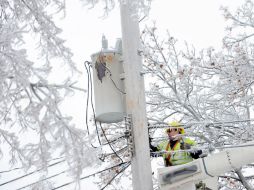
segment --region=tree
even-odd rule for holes
[[[53,16],[64,12],[64,1],[52,0],[40,0],[36,1],[20,0],[4,0],[0,2],[1,17],[0,32],[0,61],[1,59],[0,74],[1,79],[0,92],[1,103],[0,110],[1,115],[0,122],[0,142],[9,148],[10,160],[11,164],[21,163],[23,168],[27,169],[34,166],[38,169],[46,172],[49,165],[49,161],[53,159],[61,156],[69,166],[69,170],[76,179],[79,179],[83,168],[91,162],[96,151],[91,152],[88,141],[85,136],[85,130],[73,125],[71,121],[71,117],[65,115],[61,110],[60,103],[75,90],[83,90],[75,87],[75,82],[70,79],[71,76],[79,74],[72,60],[72,53],[64,44],[64,40],[59,37],[61,29],[56,26],[53,20]],[[61,81],[54,81],[51,79],[54,74],[54,68],[58,63],[68,71]],[[26,46],[27,40],[31,34],[34,38],[33,45],[35,46],[40,59],[34,60],[28,56],[35,53]],[[1,157],[8,157],[1,152],[4,149],[0,149]],[[92,157],[86,158],[87,150]],[[50,184],[46,184],[44,189],[48,189]]]
[[[0,2],[1,8],[1,16],[0,37],[1,47],[1,86],[1,119],[0,142],[9,147],[11,156],[10,160],[12,164],[21,163],[24,169],[36,167],[38,171],[45,171],[41,178],[40,183],[32,184],[48,190],[53,184],[42,183],[50,178],[46,176],[47,168],[51,166],[50,161],[61,158],[69,166],[69,170],[76,180],[79,180],[84,167],[90,164],[97,156],[97,152],[101,148],[94,148],[90,141],[93,137],[93,133],[86,137],[86,131],[75,126],[71,121],[71,117],[65,115],[62,111],[60,106],[66,96],[71,95],[74,90],[83,90],[76,87],[70,77],[79,74],[71,58],[73,53],[64,45],[64,40],[59,37],[61,30],[55,25],[54,20],[59,14],[64,13],[65,5],[65,0],[40,0],[35,2],[26,0],[4,0]],[[70,72],[60,81],[52,81],[53,72],[56,65],[61,63]],[[28,57],[32,54],[27,46],[27,36],[33,35],[34,40],[33,46],[35,46],[40,58],[38,61]],[[148,6],[150,1],[134,1],[133,7],[137,6],[144,11]],[[114,7],[115,2],[110,0],[105,0],[105,14]],[[85,0],[84,2],[94,6],[98,1]],[[0,151],[4,157],[7,157],[4,151]],[[30,139],[23,136],[35,137]]]
[[[148,119],[155,125],[162,122],[166,123],[174,118],[182,121],[188,129],[190,135],[197,137],[200,144],[212,146],[214,148],[226,145],[232,145],[242,143],[253,139],[251,116],[250,112],[253,108],[253,55],[253,45],[252,41],[247,41],[252,37],[253,23],[253,3],[247,0],[242,7],[238,9],[236,15],[231,14],[227,9],[224,9],[225,16],[233,22],[233,27],[228,27],[231,33],[224,38],[224,50],[219,52],[211,48],[204,50],[197,54],[195,49],[186,45],[186,50],[178,50],[177,40],[168,33],[166,40],[164,37],[160,38],[161,34],[157,34],[157,30],[156,26],[148,27],[143,31],[143,43],[144,49],[142,53],[145,59],[145,65],[146,71],[152,78],[150,85],[151,89],[147,92],[149,116]],[[250,184],[251,179],[245,178],[243,174],[244,170],[235,170],[236,174],[231,174],[234,189],[241,189],[241,185],[248,189],[252,188]],[[243,30],[232,31],[239,27],[247,27],[246,33],[238,35],[238,32]],[[221,188],[230,184],[222,180]]]
[[[148,119],[151,126],[156,126],[161,124],[165,124],[172,119],[177,119],[182,121],[187,129],[188,134],[194,137],[199,142],[199,146],[206,152],[212,153],[216,149],[221,149],[226,145],[236,145],[253,139],[253,126],[251,121],[250,112],[252,104],[252,74],[252,64],[245,64],[252,61],[251,54],[246,58],[246,49],[251,52],[250,46],[246,45],[239,49],[225,47],[222,51],[216,51],[212,47],[198,52],[187,44],[184,51],[177,43],[177,40],[167,32],[166,36],[158,33],[156,26],[144,28],[141,38],[143,45],[143,49],[139,52],[144,58],[144,73],[150,85],[147,91],[147,101]],[[238,170],[226,174],[220,177],[220,189],[229,187],[240,190],[243,186],[247,189],[251,189],[250,183],[253,177],[244,177],[245,168],[250,166],[244,166],[243,170]],[[114,144],[119,151],[124,147],[120,144]],[[243,93],[243,86],[246,87],[247,92]],[[113,159],[108,162],[118,159],[115,154]],[[120,152],[117,156],[124,157]],[[252,14],[247,14],[250,20]],[[231,62],[237,62],[236,66]],[[107,126],[107,130],[113,127]],[[246,82],[244,86],[242,82]],[[111,138],[114,139],[114,134]]]
[[[215,149],[220,149],[226,145],[233,145],[248,141],[253,138],[253,127],[250,119],[250,113],[252,102],[252,90],[248,84],[248,93],[237,93],[242,91],[242,85],[239,86],[239,79],[250,83],[252,67],[248,65],[244,68],[239,65],[236,67],[228,64],[233,59],[239,61],[245,65],[246,61],[238,59],[245,50],[238,54],[232,49],[226,48],[222,51],[216,51],[212,48],[207,49],[197,53],[195,49],[186,45],[186,50],[183,50],[177,46],[177,40],[168,33],[166,39],[157,34],[157,30],[156,25],[145,29],[142,34],[143,48],[139,53],[144,56],[145,61],[144,66],[145,69],[144,74],[148,73],[146,78],[150,83],[150,87],[147,91],[148,119],[151,125],[164,124],[175,118],[179,119],[184,123],[189,135],[193,135],[205,151],[211,152]],[[221,176],[222,180],[220,184],[222,189],[228,186],[239,189],[243,186],[248,189],[252,188],[248,182],[252,178],[245,178],[241,170]],[[114,154],[114,159],[107,161],[111,162],[119,157],[124,157],[124,154]],[[120,144],[115,144],[118,150],[122,150],[123,146]],[[239,70],[247,77],[243,79],[238,73]],[[250,10],[247,15],[252,19],[252,15]],[[231,96],[235,94],[235,91],[238,96]],[[107,129],[112,128],[107,125]],[[111,139],[114,140],[114,134]],[[249,1],[245,1],[250,4],[251,5]],[[246,35],[250,37],[253,35]]]

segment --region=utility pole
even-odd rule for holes
[[[133,128],[132,128],[134,140],[134,153],[131,161],[132,175],[132,184],[134,190],[153,190],[152,177],[152,173],[151,166],[147,124],[146,113],[145,99],[144,86],[144,80],[140,73],[142,69],[142,61],[141,57],[138,53],[140,46],[140,42],[139,23],[137,18],[134,18],[133,12],[130,4],[132,1],[128,0],[120,3],[121,10],[122,40],[125,78],[126,106],[127,114],[131,114],[132,120]]]

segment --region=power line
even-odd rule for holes
[[[5,185],[21,179],[31,175],[40,171],[44,169],[42,168],[40,169],[38,169],[36,170],[21,176],[5,182],[0,184],[0,186],[4,186]],[[66,160],[62,160],[60,161],[59,161],[55,163],[49,165],[48,167],[51,167],[61,163],[65,161]]]
[[[17,168],[12,168],[14,169],[0,171],[0,174],[5,173],[6,173],[17,170],[23,169],[23,167],[15,167]]]
[[[99,123],[103,134],[105,138],[108,143],[108,145],[109,145],[111,149],[114,153],[121,161],[123,164],[123,160],[122,159],[116,152],[113,148],[111,144],[107,138],[107,137],[103,128],[101,124],[101,122]]]
[[[99,190],[104,190],[108,185],[112,183],[112,182],[116,177],[127,169],[131,163],[128,163],[123,169],[110,179],[106,185],[102,188]]]
[[[88,88],[89,94],[90,94],[93,88],[92,84],[91,75],[91,67],[92,67],[90,62],[86,61],[85,63],[88,63],[88,70],[85,64],[85,66],[87,71],[88,77]],[[99,143],[101,144],[99,145],[102,145],[99,137],[99,133],[97,123],[96,124],[95,112],[92,96],[89,97],[91,97],[90,100],[91,100],[90,102],[92,107],[94,120],[95,122],[96,129]],[[104,65],[103,65],[109,72],[110,73],[110,77],[113,83],[118,90],[120,89],[116,86],[116,85],[114,81],[113,81],[111,77],[112,75],[110,70]],[[109,145],[109,142],[105,134],[102,135],[104,135],[106,140],[107,140],[107,141]],[[100,124],[100,128],[101,127],[103,133],[105,133],[104,132],[101,126],[101,122]],[[86,116],[86,123],[87,121],[87,114]],[[87,102],[87,108],[88,106],[88,100]],[[124,93],[123,91],[122,93]]]
[[[87,89],[88,87],[87,94],[86,109],[86,117],[85,118],[87,130],[88,135],[90,135],[90,133],[88,125],[88,112],[89,98],[90,90],[89,92],[90,86],[90,82],[89,78],[88,71],[86,64],[90,64],[89,63],[88,61],[85,61],[84,65],[87,72],[87,77],[88,75],[87,82]]]
[[[122,165],[127,164],[127,166],[120,172],[110,180],[107,184],[110,184],[113,180],[116,177],[130,165],[130,162],[122,162],[122,163],[100,171],[81,178],[79,179],[82,180],[88,178],[95,175],[103,172],[114,168]],[[42,181],[44,181],[60,175],[66,172],[68,170],[66,170],[59,173],[53,175],[41,180],[35,182],[22,187],[17,189],[18,190],[20,190],[38,183]],[[234,148],[245,147],[254,146],[254,144],[240,144],[242,145],[227,146],[215,147],[218,149]],[[7,184],[18,180],[33,174],[41,170],[41,169],[29,173],[27,174],[14,179],[1,184],[0,185],[1,186],[5,185]],[[170,153],[181,152],[179,151],[184,152],[182,151],[189,152],[195,152],[198,148],[196,149],[183,150],[175,151],[166,151],[152,152],[156,154]],[[76,181],[73,181],[66,183],[51,190],[53,190],[58,189],[71,184],[75,182]],[[64,161],[59,161],[48,166],[51,167],[60,163]],[[105,185],[105,187],[100,190],[102,190],[106,187]]]
[[[85,121],[86,119],[86,124],[88,135],[90,135],[90,133],[88,123],[88,114],[89,100],[90,98],[92,107],[93,109],[92,94],[91,95],[92,88],[91,75],[90,71],[90,67],[91,63],[89,61],[85,61],[84,64],[85,68],[87,72],[87,87],[88,85],[87,91],[87,95],[86,110],[86,114]],[[99,137],[98,130],[96,123],[95,122],[96,128],[97,136],[100,146],[101,144],[101,142]],[[93,148],[99,148],[95,146],[91,143],[90,143]],[[94,115],[94,119],[95,121],[95,117]],[[88,64],[88,69],[87,67]],[[94,113],[94,110],[93,111]]]
[[[47,180],[60,175],[66,172],[68,170],[63,171],[61,172],[46,178],[39,181],[37,181],[33,183],[27,185],[17,189],[15,190],[19,190],[24,189],[31,186],[43,181]]]
[[[17,167],[12,169],[0,171],[0,174],[5,173],[11,172],[17,170],[24,169],[24,167]],[[65,158],[63,157],[58,157],[60,158],[55,158],[48,161],[46,162],[49,162],[60,159]]]
[[[53,175],[41,180],[35,182],[22,187],[15,190],[20,190],[36,184],[43,181],[53,178],[67,172],[67,170],[65,170],[61,172]],[[40,170],[36,170],[27,174],[14,179],[8,181],[1,184],[0,185],[1,186],[3,186],[10,183],[18,180],[31,175],[38,172],[42,170],[43,169],[38,169]],[[127,163],[130,163],[128,162],[123,162],[119,164],[111,167],[89,175],[87,176],[85,176],[81,178],[79,179],[82,180],[86,178],[90,177],[103,172],[116,167],[123,165]],[[71,181],[73,182],[70,182],[55,188],[56,189],[63,187],[75,182],[76,181]],[[60,163],[64,161],[65,160],[54,163],[48,166],[51,167]]]
[[[95,124],[97,136],[100,146],[101,144],[101,143],[99,135],[98,127],[96,121],[95,115],[95,111],[93,103],[93,96],[91,95],[90,97],[92,110],[93,112],[93,116]],[[93,86],[93,84],[91,78],[91,62],[88,66],[88,73],[90,81],[90,87],[89,91],[92,92]]]
[[[95,123],[96,129],[98,140],[101,146],[105,144],[102,144],[100,139],[99,134],[98,128],[95,116],[95,111],[93,103],[92,95],[91,95],[92,88],[91,71],[91,63],[87,61],[85,63],[85,67],[87,72],[88,78],[88,93],[87,97],[86,114],[86,122],[88,133],[89,135],[88,118],[87,120],[89,98],[90,98],[90,101],[92,107],[93,115]],[[114,154],[123,162],[122,158],[119,156],[112,146],[111,142],[109,141],[101,124],[101,121],[100,123],[100,127],[103,134],[107,142],[107,145],[109,145]],[[119,90],[119,89],[114,82],[111,77],[112,75],[110,70],[103,64],[102,65],[109,71],[110,75],[110,78],[116,88]],[[88,68],[87,66],[86,64],[88,64]],[[90,97],[88,96],[90,95]]]
[[[127,148],[128,150],[128,146],[126,146],[116,151],[118,153],[125,151]],[[103,154],[105,157],[110,156],[116,154],[114,153],[106,153],[108,154]]]
[[[113,144],[111,143],[116,143],[118,141],[122,139],[125,139],[126,137],[126,135],[121,135],[123,136],[120,136],[112,140],[107,142],[108,143],[104,143],[101,145],[108,145],[109,143]]]
[[[85,176],[80,178],[80,180],[82,180],[88,178],[92,176],[96,176],[95,175],[103,172],[114,168],[117,167],[118,167],[125,164],[129,164],[131,162],[125,162],[118,164],[109,168],[107,168],[98,172]],[[61,188],[69,185],[75,182],[76,181],[72,181],[70,182],[69,182],[54,188],[52,190],[60,189]]]
[[[17,189],[15,190],[20,190],[31,186],[43,181],[47,180],[60,175],[68,171],[66,170],[63,171],[58,173],[38,181],[32,183]],[[130,163],[131,162],[125,162],[121,163],[117,165],[107,168],[95,173],[85,176],[79,179],[81,180],[94,176],[97,174],[101,173],[105,171],[109,170],[122,165]],[[58,189],[71,184],[75,182],[76,181],[72,181],[67,183],[66,183],[60,186],[53,188],[52,190]]]
[[[242,123],[254,121],[254,119],[248,119],[246,120],[239,120],[229,121],[213,122],[191,122],[187,124],[181,124],[181,126],[186,127],[194,125],[198,125],[202,124],[206,126],[209,125],[220,125],[232,123]],[[158,124],[149,124],[149,127],[148,128],[150,129],[165,128],[169,127],[169,125],[165,123],[160,123]]]
[[[227,146],[211,147],[207,146],[192,148],[194,149],[186,149],[180,150],[168,151],[164,150],[162,151],[150,152],[152,153],[159,156],[166,153],[169,154],[167,153],[174,154],[180,152],[194,152],[198,150],[205,150],[213,148],[214,149],[229,149],[236,148],[247,147],[254,146],[254,144],[242,144],[238,145],[233,145]]]

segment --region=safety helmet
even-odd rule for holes
[[[184,129],[179,122],[175,121],[168,123],[169,128],[166,129],[166,133],[168,133],[168,131],[174,128],[179,130],[180,134],[184,134],[185,133]]]

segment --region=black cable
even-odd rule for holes
[[[130,162],[125,162],[118,164],[109,168],[107,168],[95,173],[82,177],[79,179],[81,180],[94,176],[97,174],[101,173],[108,170],[112,169],[116,167],[118,167],[124,164],[130,164]],[[50,190],[55,190],[69,185],[77,181],[72,181],[70,182],[69,182],[59,186],[52,189]]]
[[[97,135],[98,140],[100,145],[101,145],[101,143],[99,135],[98,127],[96,121],[95,115],[95,111],[93,103],[93,96],[89,96],[91,97],[91,106],[93,111],[93,115],[96,129]],[[93,85],[91,78],[91,70],[90,70],[92,66],[91,65],[90,63],[88,69],[89,70],[90,84],[91,84],[90,87],[90,91],[92,91]]]
[[[124,147],[116,151],[117,152],[121,152],[129,147],[127,146]],[[109,153],[105,155],[105,157],[115,154],[113,153]]]
[[[110,142],[111,144],[114,143],[118,142],[118,140],[125,139],[126,137],[127,136],[123,135],[117,138],[107,142],[108,143],[104,143],[101,145],[108,145]]]
[[[87,84],[88,82],[87,87],[88,85],[87,92],[87,96],[86,113],[86,122],[87,130],[88,134],[90,134],[88,124],[88,112],[89,96],[91,100],[91,104],[93,111],[93,116],[94,118],[96,131],[98,140],[100,145],[101,145],[101,141],[99,135],[98,129],[95,119],[95,113],[93,103],[93,95],[91,94],[92,90],[91,70],[90,72],[91,63],[89,61],[85,61],[85,65],[84,63],[87,73]],[[91,142],[91,146],[94,148],[98,148],[99,147],[94,146]],[[86,65],[86,64],[88,64],[88,69]]]
[[[189,127],[189,126],[198,125],[205,125],[207,127],[211,125],[222,125],[231,123],[235,124],[236,123],[242,123],[254,121],[253,119],[248,119],[246,120],[239,120],[229,121],[213,122],[208,123],[204,122],[192,122],[194,123],[190,122],[189,124],[181,124],[181,126],[186,127],[190,128]],[[154,125],[150,124],[152,125],[148,127],[150,129],[165,128],[169,127],[167,126],[169,125],[164,122],[159,123]]]
[[[116,89],[123,94],[126,94],[126,92],[123,92],[116,84],[112,78],[112,74],[109,68],[104,64],[100,62],[101,65],[108,71],[110,75],[109,75],[112,82]]]
[[[44,169],[38,169],[34,171],[26,174],[22,176],[15,178],[6,182],[0,184],[0,186],[3,186],[10,183],[18,180],[31,175],[40,171]],[[48,167],[51,167],[61,163],[65,161],[66,160],[62,160],[60,161],[59,161],[55,163],[49,165]]]
[[[85,61],[84,64],[87,72],[88,78],[87,77],[88,85],[87,83],[88,89],[87,95],[86,110],[86,123],[88,134],[90,134],[89,128],[88,125],[88,114],[89,100],[90,98],[91,104],[91,108],[92,106],[93,113],[96,129],[98,140],[100,144],[101,145],[105,145],[103,144],[102,144],[99,136],[98,126],[97,125],[95,115],[95,111],[93,103],[93,99],[91,93],[92,89],[93,89],[91,77],[91,67],[92,67],[90,62],[89,61]],[[110,72],[110,76],[112,75],[110,70],[105,66],[104,67]],[[91,144],[94,148],[98,148],[99,147],[95,147],[95,146]],[[114,84],[115,84],[111,77],[110,77],[113,83]],[[115,87],[117,88],[116,84]],[[108,143],[106,144],[109,144],[109,140]],[[88,64],[88,69],[87,67]]]
[[[122,94],[126,94],[126,92],[123,92],[116,84],[112,78],[112,74],[110,74],[110,78],[112,82],[116,89],[122,93]]]
[[[86,117],[85,118],[87,130],[88,135],[90,135],[88,124],[88,112],[89,98],[90,90],[89,92],[90,87],[90,83],[88,71],[86,64],[90,64],[90,62],[86,61],[84,63],[85,68],[87,72],[87,77],[88,75],[87,80],[87,87],[88,91],[87,89],[87,94],[86,109]]]
[[[86,61],[84,63],[85,68],[87,72],[87,86],[88,86],[87,90],[87,94],[86,109],[86,115],[85,119],[87,130],[88,135],[90,135],[89,127],[88,122],[88,114],[89,100],[89,96],[93,96],[91,95],[90,94],[90,83],[91,79],[90,76],[92,75],[89,75],[89,70],[88,70],[90,62]],[[99,148],[95,146],[91,143],[90,143],[93,148]],[[86,63],[87,65],[88,63],[88,69],[87,67]]]
[[[20,167],[15,167],[17,168],[12,168],[14,169],[0,171],[0,174],[5,173],[6,173],[17,170],[22,169],[24,168]]]
[[[60,175],[68,171],[69,170],[65,170],[61,172],[53,175],[41,180],[35,182],[22,187],[15,190],[20,190],[28,187],[38,183],[49,179]],[[111,169],[115,167],[121,166],[121,165],[129,162],[124,162],[126,163],[121,163],[112,167],[108,168],[105,169],[95,173],[91,174],[87,176],[85,176],[79,179],[82,180],[89,177],[93,176],[99,173],[101,173],[107,170]],[[68,185],[75,182],[76,181],[71,181],[73,182],[70,182],[55,188],[54,189],[60,188],[64,186]]]
[[[17,170],[24,169],[24,167],[18,167],[8,170],[0,171],[0,174],[5,173],[11,172]],[[60,158],[55,158],[48,161],[46,162],[49,162],[60,159],[65,158],[63,157],[58,157]]]
[[[66,171],[63,171],[59,173],[53,175],[43,179],[35,182],[22,187],[15,190],[19,190],[24,189],[31,186],[43,181],[47,180],[60,175],[66,172],[68,170],[64,170]]]
[[[202,160],[202,161],[204,168],[206,174],[211,177],[215,177],[209,173],[208,172],[204,159],[203,157]]]
[[[102,188],[99,190],[104,190],[110,183],[111,185],[111,183],[117,176],[123,172],[129,167],[130,163],[128,163],[127,166],[126,166],[119,172],[113,177],[109,180],[107,184]]]
[[[105,138],[107,142],[111,149],[114,153],[121,161],[123,164],[123,160],[122,159],[116,152],[113,148],[107,137],[103,128],[101,124],[101,122],[99,122],[100,126],[100,127]]]

